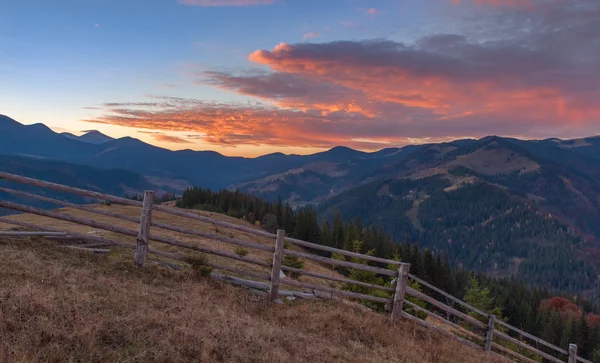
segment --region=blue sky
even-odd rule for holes
[[[524,27],[526,10],[513,6],[518,0],[506,1],[506,6],[497,5],[503,1],[463,1],[460,5],[451,0],[403,1],[313,1],[275,0],[265,5],[226,6],[231,0],[195,0],[195,6],[174,0],[88,0],[84,1],[0,0],[0,112],[24,123],[43,122],[57,130],[80,131],[95,128],[115,137],[129,135],[169,148],[213,149],[228,154],[259,154],[276,150],[287,152],[307,152],[324,149],[338,143],[366,149],[417,141],[486,134],[484,129],[463,127],[470,119],[458,120],[462,132],[426,133],[428,125],[414,131],[411,126],[427,115],[422,108],[417,115],[411,111],[416,105],[371,92],[382,80],[374,79],[367,89],[356,89],[359,79],[347,83],[344,75],[285,68],[285,63],[249,59],[249,55],[259,50],[273,51],[278,44],[298,45],[307,44],[328,46],[333,50],[341,41],[378,47],[377,40],[417,47],[426,37],[444,34],[464,34],[483,27],[477,18],[489,19],[490,31],[502,29],[493,20],[501,17]],[[376,111],[363,112],[364,120],[351,108],[325,112],[321,106],[296,106],[297,97],[268,91],[266,96],[254,88],[242,92],[229,78],[216,86],[203,81],[207,71],[244,76],[244,82],[257,81],[255,72],[262,72],[259,79],[276,74],[293,77],[293,82],[305,82],[297,78],[335,85],[337,92],[363,92],[352,100],[352,106],[364,102],[378,107]],[[265,119],[243,118],[242,125],[257,122],[257,127],[229,138],[214,132],[215,122],[200,125],[206,106],[195,101],[226,104],[221,114],[234,108],[238,115],[242,104],[253,104],[253,110],[243,109],[245,115],[268,111],[277,114],[283,124],[301,115],[289,129],[292,133],[302,124],[310,124],[328,135],[301,130],[304,136],[296,142],[280,135],[258,135],[257,129],[265,127]],[[129,103],[153,102],[158,96],[194,100],[195,115],[172,119],[161,118],[159,122],[148,122],[148,129],[109,116],[122,113]],[[533,137],[562,132],[558,121],[546,125],[532,119],[530,129],[507,129],[507,134]],[[578,121],[584,124],[580,134],[593,132],[598,124],[598,111],[578,104]],[[556,86],[561,93],[552,94],[558,104],[571,97],[572,87],[535,84],[535,94]],[[297,46],[294,54],[312,64],[320,60],[322,50]],[[486,46],[484,36],[500,37],[500,33],[491,34],[469,33],[471,45]],[[365,136],[359,125],[380,125],[384,131]],[[456,108],[456,115],[470,115],[472,105]],[[466,85],[466,93],[482,87],[482,83]],[[597,44],[598,37],[590,36],[582,46]],[[397,138],[383,137],[396,125]],[[342,70],[344,58],[329,60]],[[330,129],[335,122],[340,125],[339,138]],[[583,97],[597,96],[598,89],[592,87]],[[511,95],[522,95],[524,88],[510,89]],[[422,80],[422,84],[439,80],[442,75]],[[444,99],[444,108],[455,107],[446,103],[463,100]],[[430,117],[449,116],[438,109]],[[367,75],[375,66],[363,62]],[[172,127],[181,121],[195,126]],[[501,91],[484,87],[492,96]],[[524,41],[516,33],[511,41]],[[347,129],[357,129],[354,135],[346,134]],[[398,90],[382,88],[391,95]],[[544,9],[536,8],[533,12],[543,14]],[[165,110],[151,110],[145,116]],[[158,133],[172,137],[160,139]],[[139,133],[140,129],[156,133]],[[427,94],[429,98],[442,96]],[[356,52],[363,48],[350,48]]]

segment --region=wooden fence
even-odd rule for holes
[[[137,207],[141,210],[139,218],[22,191],[0,187],[1,192],[113,218],[138,224],[137,231],[113,224],[69,214],[37,208],[0,199],[0,207],[20,212],[33,214],[135,237],[135,245],[117,239],[49,228],[9,218],[0,218],[0,222],[18,225],[39,231],[50,238],[69,238],[87,240],[93,242],[74,248],[88,249],[95,252],[103,252],[92,247],[113,245],[134,250],[134,263],[138,266],[144,266],[148,254],[154,254],[168,259],[191,262],[185,253],[164,251],[150,246],[152,241],[180,248],[231,259],[268,269],[270,273],[253,271],[207,260],[202,263],[210,268],[254,279],[250,280],[214,273],[213,277],[257,289],[267,290],[268,299],[275,300],[282,295],[292,295],[302,298],[345,297],[383,304],[393,320],[405,319],[438,332],[464,344],[494,354],[499,354],[514,360],[524,362],[537,362],[541,359],[548,362],[593,363],[577,356],[577,346],[572,344],[563,349],[525,332],[478,309],[409,273],[409,264],[320,245],[284,236],[286,231],[280,230],[275,234],[259,229],[215,219],[189,211],[154,204],[154,191],[145,191],[143,202],[6,173],[0,171],[0,179],[46,189],[73,194],[101,201]],[[328,266],[337,266],[371,272],[386,278],[394,278],[388,286],[378,285],[282,265],[285,255],[294,256]],[[236,230],[249,235],[272,239],[273,245],[268,245],[165,223],[152,218],[153,211],[165,213],[193,221],[207,223]],[[185,242],[171,237],[150,233],[156,228],[204,238],[228,244],[272,253],[272,261],[266,261],[227,251]],[[379,290],[385,293],[374,295],[349,291],[326,285],[304,282],[281,276],[287,272],[329,281]],[[309,289],[310,293],[280,289],[281,285]],[[310,253],[314,251],[340,255],[345,259],[327,257]],[[417,282],[424,291],[419,291],[410,287],[410,280]],[[350,258],[357,258],[369,264],[351,262]],[[303,252],[288,247],[302,248]]]

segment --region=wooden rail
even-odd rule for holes
[[[91,219],[32,207],[0,200],[0,207],[43,216],[122,234],[136,239],[136,244],[123,242],[116,239],[58,230],[2,217],[0,222],[31,228],[39,232],[26,232],[32,235],[43,234],[57,238],[73,238],[94,242],[80,247],[115,246],[135,250],[134,261],[139,267],[144,266],[147,253],[177,261],[192,262],[186,254],[158,250],[151,246],[151,241],[248,263],[270,269],[270,273],[248,270],[210,261],[203,262],[207,267],[268,282],[253,281],[216,273],[210,274],[215,278],[232,283],[258,289],[268,290],[267,297],[272,301],[279,295],[290,295],[311,298],[325,294],[383,303],[391,312],[391,318],[395,320],[402,318],[438,332],[473,348],[507,356],[525,362],[535,361],[501,344],[502,340],[554,363],[566,362],[552,354],[568,357],[568,363],[593,363],[577,356],[577,347],[571,344],[567,350],[554,345],[504,322],[409,273],[410,265],[398,261],[380,258],[321,245],[285,236],[285,231],[280,230],[275,234],[259,229],[215,219],[192,212],[152,203],[154,196],[152,191],[145,192],[143,202],[16,175],[0,171],[0,179],[73,194],[93,199],[106,201],[140,208],[140,217],[134,217],[4,187],[0,187],[1,192],[50,203],[137,224],[138,231]],[[395,278],[392,286],[383,286],[281,265],[285,255],[311,260],[329,266],[338,266],[372,272],[387,278]],[[264,244],[173,225],[153,220],[152,211],[160,212],[236,230],[247,234],[271,239],[272,244]],[[173,238],[153,233],[154,227],[192,236],[273,253],[273,258],[271,262],[186,242]],[[388,292],[391,297],[376,296],[343,290],[328,286],[304,282],[280,276],[281,271],[295,273],[316,278]],[[364,264],[302,252],[284,247],[285,242],[298,247],[364,260],[371,264]],[[408,287],[408,279],[415,281],[425,288],[466,309],[466,313],[448,305],[425,293]],[[444,329],[404,312],[411,309],[437,321]],[[315,293],[281,290],[279,284],[309,289]],[[464,327],[448,318],[447,313],[467,323]],[[406,294],[425,303],[425,308],[407,299]],[[528,339],[536,343],[535,347],[508,334]],[[540,345],[552,350],[553,354],[537,349]],[[485,319],[485,323],[474,317],[473,313]],[[388,266],[397,266],[397,271],[389,270]],[[508,330],[496,330],[496,325]]]

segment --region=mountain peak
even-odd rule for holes
[[[114,140],[115,139],[111,137],[104,134],[97,130],[86,130],[84,134],[79,137],[79,140],[90,143],[95,144],[101,144],[110,141]]]

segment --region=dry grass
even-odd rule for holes
[[[496,359],[406,323],[392,323],[386,317],[330,301],[297,301],[279,305],[267,305],[263,299],[246,290],[196,277],[189,270],[175,271],[151,263],[141,270],[133,266],[130,252],[98,256],[57,247],[54,243],[43,240],[0,240],[0,362],[420,362],[457,362],[472,363],[485,361],[492,363]]]
[[[165,213],[153,211],[152,220],[186,228],[259,243],[265,245],[274,245],[274,239],[262,237],[251,234]],[[29,214],[13,215],[7,218],[34,224],[39,226],[105,237],[135,244],[135,238],[107,231],[95,229],[82,225]],[[235,253],[237,246],[209,239],[161,229],[154,227],[150,229],[152,234],[175,238],[183,242],[228,252]],[[61,208],[54,211],[62,213],[90,219],[130,229],[137,230],[138,225],[134,223],[88,212],[70,208]],[[244,269],[255,272],[260,272],[268,275],[271,270],[267,268],[230,259],[209,255],[210,262]],[[136,207],[120,205],[93,205],[94,208],[135,217],[140,217],[140,208]],[[334,276],[340,276],[333,268],[307,259],[305,263],[306,270]],[[193,212],[215,219],[252,227],[252,225],[241,220],[216,213],[200,211]],[[176,252],[186,254],[194,254],[187,250],[153,241],[150,242],[151,247],[170,252]],[[249,249],[248,257],[271,262],[273,253],[253,249]],[[336,286],[340,284],[326,282],[322,280],[307,276],[301,276],[298,280],[303,282]],[[6,230],[15,226],[0,223],[0,230]],[[295,289],[286,285],[286,289],[293,290]],[[298,248],[291,246],[289,248],[299,250]],[[162,259],[150,256],[154,260]]]

